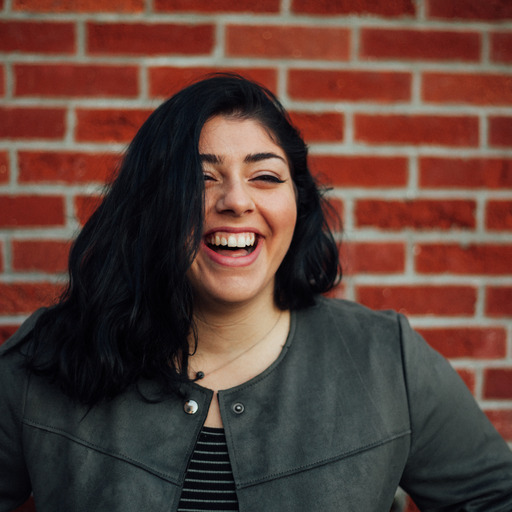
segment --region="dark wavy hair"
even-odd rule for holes
[[[188,339],[193,329],[193,295],[187,273],[201,241],[203,216],[204,182],[198,147],[201,130],[206,121],[217,115],[233,116],[258,120],[287,155],[297,194],[297,222],[290,248],[276,274],[275,301],[282,310],[302,308],[312,304],[316,295],[330,290],[341,275],[336,244],[327,225],[323,196],[307,166],[307,148],[281,104],[269,90],[237,75],[220,74],[211,76],[180,91],[152,113],[131,142],[115,179],[111,184],[102,202],[78,235],[70,252],[68,285],[57,304],[45,311],[38,320],[32,336],[26,364],[30,370],[55,382],[74,400],[89,405],[112,398],[144,378],[156,380],[164,392],[179,391],[180,383],[188,380],[187,373],[189,348]]]

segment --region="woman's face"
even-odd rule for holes
[[[197,301],[202,305],[218,306],[222,304],[248,303],[257,300],[273,300],[275,274],[289,248],[294,231],[297,216],[294,186],[286,156],[280,146],[276,144],[258,121],[251,119],[239,119],[232,117],[216,116],[205,123],[200,136],[199,150],[203,164],[205,184],[205,214],[203,240],[188,275],[196,293]]]

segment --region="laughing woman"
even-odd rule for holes
[[[105,198],[77,238],[70,255],[68,288],[55,306],[35,312],[0,350],[0,511],[13,510],[32,493],[38,512],[110,511],[333,511],[389,512],[398,485],[410,493],[422,511],[512,511],[512,455],[450,366],[411,329],[404,318],[392,312],[373,312],[357,304],[321,297],[335,285],[339,273],[337,248],[327,226],[322,197],[308,169],[306,146],[276,98],[263,88],[238,76],[216,75],[184,89],[156,110],[137,133]]]

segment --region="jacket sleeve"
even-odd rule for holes
[[[22,369],[21,364],[23,360],[18,349],[18,344],[34,322],[29,319],[10,340],[0,347],[0,512],[5,512],[13,510],[26,501],[30,494],[31,490],[30,478],[25,464],[22,443],[22,419],[27,383],[26,371]]]
[[[431,512],[512,512],[512,452],[477,405],[473,397],[463,382],[445,359],[427,345],[421,337],[412,330],[405,318],[400,317],[404,371],[409,403],[411,430],[411,442],[409,458],[400,484],[411,496],[421,510]]]

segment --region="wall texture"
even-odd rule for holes
[[[260,81],[278,94],[309,142],[312,168],[333,187],[330,195],[344,220],[343,261],[346,277],[337,294],[377,308],[394,308],[406,313],[431,345],[449,357],[502,435],[512,442],[512,4],[506,0],[129,0],[0,0],[0,339],[5,339],[33,309],[50,302],[63,284],[69,242],[93,208],[124,147],[151,110],[179,88],[205,72],[231,69]]]

